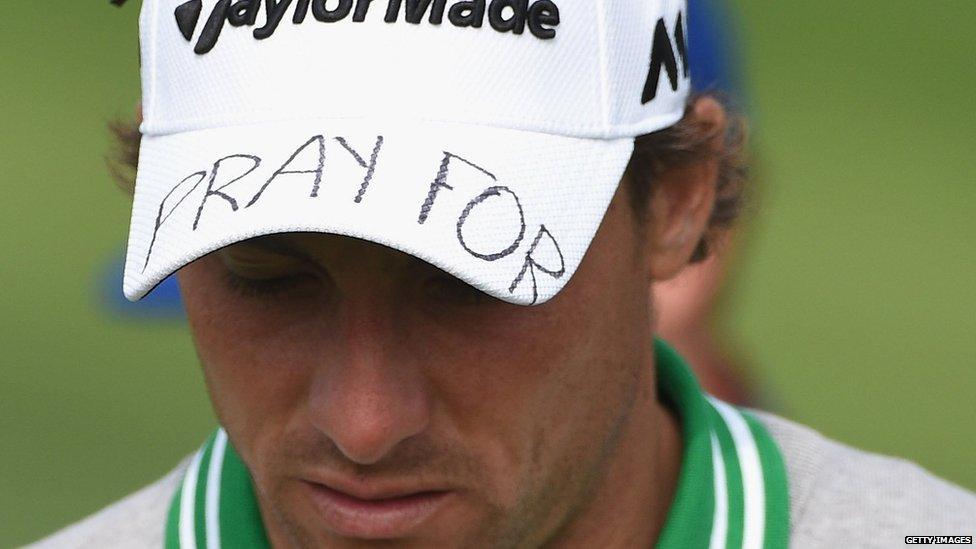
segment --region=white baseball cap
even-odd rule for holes
[[[602,219],[632,154],[634,137],[670,126],[682,117],[690,87],[685,40],[685,0],[144,0],[140,19],[144,123],[123,285],[126,297],[136,301],[178,268],[218,248],[257,236],[285,232],[323,232],[361,238],[411,254],[506,302],[528,305],[543,303],[555,295],[576,271]]]

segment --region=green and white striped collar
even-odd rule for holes
[[[657,339],[655,346],[659,394],[680,416],[684,446],[677,490],[658,543],[657,548],[768,549],[787,547],[789,534],[788,486],[783,460],[775,442],[759,421],[747,411],[738,409],[705,394],[680,356],[666,344]],[[194,456],[170,505],[165,535],[166,549],[268,548],[269,544],[259,512],[250,476],[240,458],[231,446],[223,429],[218,429]]]
[[[166,524],[165,539],[165,549],[247,549],[270,548],[258,507],[250,475],[242,461],[229,443],[226,432],[220,427],[193,457],[182,481],[172,499]]]
[[[788,482],[780,450],[764,426],[749,412],[732,406],[704,393],[690,370],[678,354],[666,344],[657,339],[655,347],[659,393],[680,416],[684,446],[677,491],[657,545],[660,549],[683,548],[770,549],[787,547],[789,535],[789,511]]]

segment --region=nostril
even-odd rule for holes
[[[428,424],[426,414],[422,415],[404,408],[387,407],[384,411],[372,406],[368,410],[361,407],[335,414],[334,421],[330,421],[325,433],[348,460],[361,465],[371,465],[381,461],[405,441],[423,432]]]
[[[323,370],[314,380],[308,404],[309,420],[314,427],[330,439],[348,459],[358,464],[367,465],[380,461],[402,442],[423,432],[429,426],[430,412],[429,400],[419,379],[405,376],[403,372],[395,372],[395,367],[360,362],[345,364],[336,368]]]

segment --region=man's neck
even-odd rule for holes
[[[562,548],[573,547],[594,547],[617,548],[652,547],[661,533],[677,488],[683,449],[680,423],[674,411],[659,400],[654,379],[654,368],[650,366],[647,377],[637,382],[641,388],[635,401],[632,413],[623,429],[617,446],[604,475],[587,505],[570,525],[551,540],[550,546]]]

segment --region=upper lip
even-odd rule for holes
[[[315,476],[302,479],[310,483],[320,485],[354,498],[365,501],[378,501],[403,497],[426,493],[439,493],[448,491],[446,487],[400,481],[360,481],[334,476]]]

